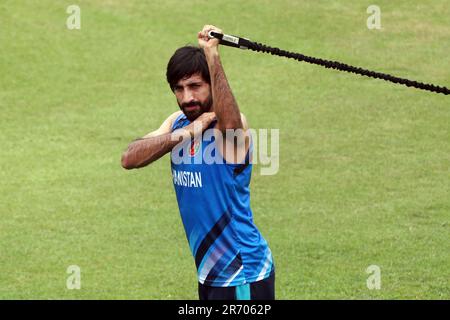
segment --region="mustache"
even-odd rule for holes
[[[202,103],[201,103],[198,101],[191,101],[193,102],[185,103],[181,104],[181,108],[184,108],[193,106],[197,106],[202,107]]]

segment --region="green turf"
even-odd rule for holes
[[[450,9],[446,0],[406,1],[377,0],[382,12],[382,31],[366,29],[367,8],[372,2],[350,1],[226,1],[219,8],[217,1],[75,1],[81,8],[81,30],[66,29],[67,7],[72,1],[22,1],[4,0],[0,2],[0,149],[0,299],[197,299],[196,272],[177,209],[167,156],[146,169],[127,172],[120,167],[120,154],[131,140],[156,128],[178,106],[165,81],[165,66],[176,47],[196,42],[196,33],[205,24],[215,24],[228,32],[289,50],[344,62],[421,81],[450,86]],[[450,101],[447,97],[253,52],[221,48],[224,66],[237,100],[253,128],[280,128],[280,169],[276,176],[261,176],[256,165],[251,186],[255,222],[270,243],[277,267],[277,299],[450,299],[450,132]],[[382,290],[367,290],[365,269],[372,263],[381,267]],[[82,290],[66,289],[67,267],[74,264],[81,268]]]

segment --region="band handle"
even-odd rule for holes
[[[249,41],[248,39],[242,38],[236,36],[218,33],[213,31],[209,31],[207,36],[211,39],[214,38],[218,39],[220,44],[232,47],[243,49],[248,49],[248,45]]]

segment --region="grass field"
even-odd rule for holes
[[[22,1],[2,0],[0,4],[0,148],[0,299],[197,299],[196,273],[177,208],[167,156],[148,168],[127,172],[120,167],[120,155],[130,141],[154,129],[179,106],[165,81],[166,63],[175,49],[188,43],[196,44],[196,34],[204,24],[215,24],[228,33],[308,55],[335,60],[420,81],[450,86],[450,8],[447,0],[401,1],[256,1],[197,1],[113,1]],[[277,175],[263,177],[255,166],[251,185],[254,220],[272,248],[277,269],[276,292],[278,299],[450,299],[450,101],[448,97],[257,53],[222,47],[222,60],[233,91],[252,128],[280,128],[280,167]],[[66,8],[73,3],[81,7],[81,30],[66,29]],[[72,264],[81,267],[81,290],[66,289],[66,268]],[[368,5],[380,5],[382,30],[369,30],[366,25]],[[375,264],[381,268],[381,290],[368,290],[366,267]]]

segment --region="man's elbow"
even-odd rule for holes
[[[128,152],[124,152],[122,155],[121,162],[121,164],[123,168],[128,170],[133,169],[136,167],[132,161],[131,162],[131,158]]]

